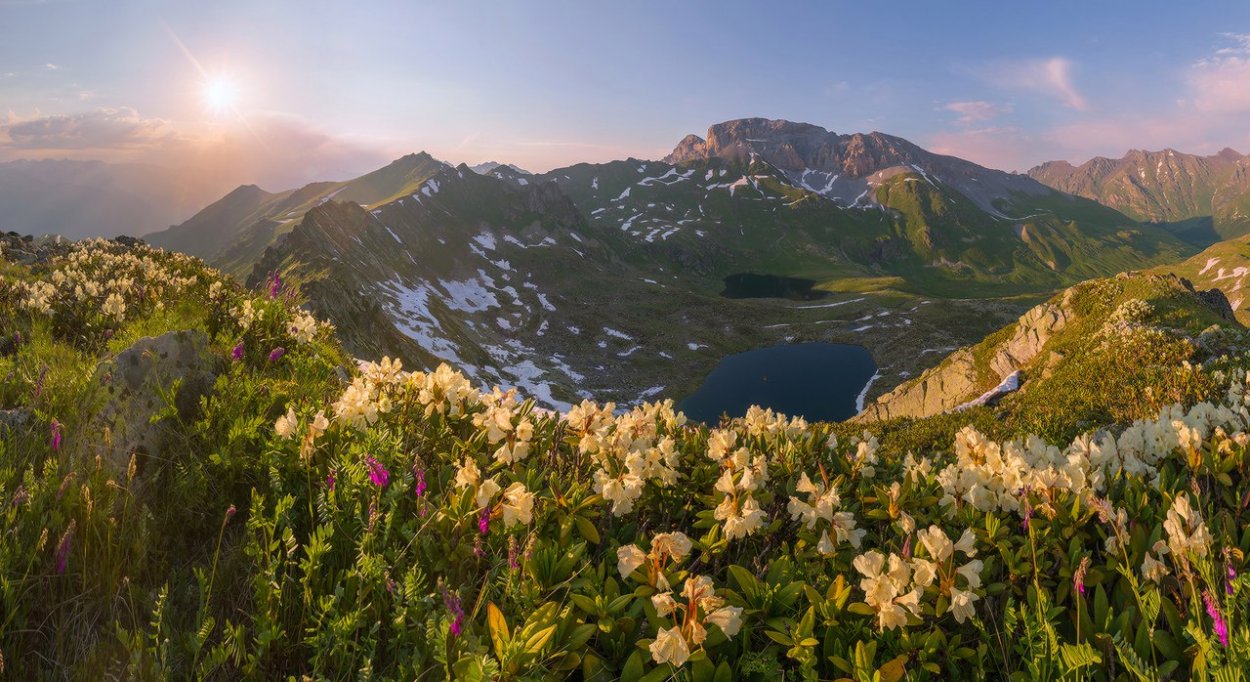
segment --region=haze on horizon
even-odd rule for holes
[[[683,136],[723,120],[755,116],[810,122],[841,133],[879,130],[992,167],[1020,171],[1052,158],[1081,162],[1095,155],[1119,156],[1132,147],[1210,154],[1227,147],[1250,152],[1250,5],[1222,0],[1189,3],[1143,2],[1130,11],[1100,3],[897,3],[887,8],[865,3],[781,3],[765,11],[744,2],[630,3],[592,6],[571,1],[426,3],[382,1],[353,6],[323,1],[182,3],[155,1],[0,0],[0,160],[62,158],[132,161],[195,169],[198,176],[224,186],[253,182],[272,190],[359,174],[420,149],[452,162],[502,161],[538,172],[582,161],[662,157]]]

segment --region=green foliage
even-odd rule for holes
[[[855,434],[848,425],[809,424],[760,410],[715,429],[690,425],[663,402],[621,412],[587,402],[556,416],[509,392],[480,392],[449,369],[408,373],[388,362],[351,367],[325,327],[299,332],[305,316],[293,300],[219,284],[219,275],[193,262],[138,247],[131,257],[151,259],[149,283],[180,276],[180,305],[160,307],[143,292],[125,300],[127,316],[100,328],[101,299],[59,290],[47,310],[30,303],[30,284],[70,267],[133,263],[118,245],[89,245],[42,267],[6,265],[0,285],[0,316],[23,341],[0,360],[0,407],[30,410],[29,423],[0,431],[0,646],[6,672],[19,679],[84,678],[595,680],[960,679],[1234,679],[1250,662],[1245,500],[1250,491],[1244,356],[1184,368],[1177,338],[1149,339],[1152,371],[1084,346],[1068,348],[1075,367],[1127,385],[1128,398],[1029,400]],[[142,336],[182,327],[204,329],[224,369],[194,415],[156,410],[178,451],[148,453],[132,469],[93,455],[92,415],[106,400],[90,377],[98,360]],[[1095,284],[1075,303],[1092,316],[1125,298],[1151,298],[1153,315],[1201,328],[1178,301]],[[1093,382],[1056,370],[1050,386],[1092,394]],[[1110,429],[1066,443],[1076,421],[1046,421],[1060,410],[1075,411],[1081,430]],[[1027,439],[1025,425],[1064,437]],[[53,447],[51,420],[59,422],[63,442]]]

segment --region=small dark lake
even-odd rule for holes
[[[857,413],[856,400],[876,371],[876,365],[867,349],[857,345],[822,343],[802,343],[765,348],[728,356],[722,359],[696,392],[677,405],[690,419],[710,424],[717,423],[722,412],[734,417],[743,416],[751,405],[756,404],[792,416],[802,416],[811,421],[841,421]]]
[[[720,295],[727,298],[737,299],[748,298],[786,298],[794,300],[816,300],[828,296],[829,292],[812,289],[818,283],[813,280],[790,277],[749,273],[737,273],[724,278],[724,289]]]

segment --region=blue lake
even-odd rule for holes
[[[857,399],[878,369],[869,352],[863,346],[817,342],[775,346],[728,356],[722,359],[695,393],[681,401],[678,406],[690,419],[710,424],[717,423],[722,413],[735,417],[743,416],[751,405],[756,404],[792,416],[802,416],[811,421],[840,421],[855,415]]]

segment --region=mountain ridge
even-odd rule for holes
[[[1049,161],[1028,170],[1029,176],[1054,188],[1094,200],[1121,211],[1138,220],[1171,224],[1174,232],[1201,246],[1250,233],[1250,157],[1227,147],[1215,154],[1206,156],[1185,153],[1169,148],[1158,151],[1131,149],[1121,158],[1095,157],[1079,165],[1064,161]]]

